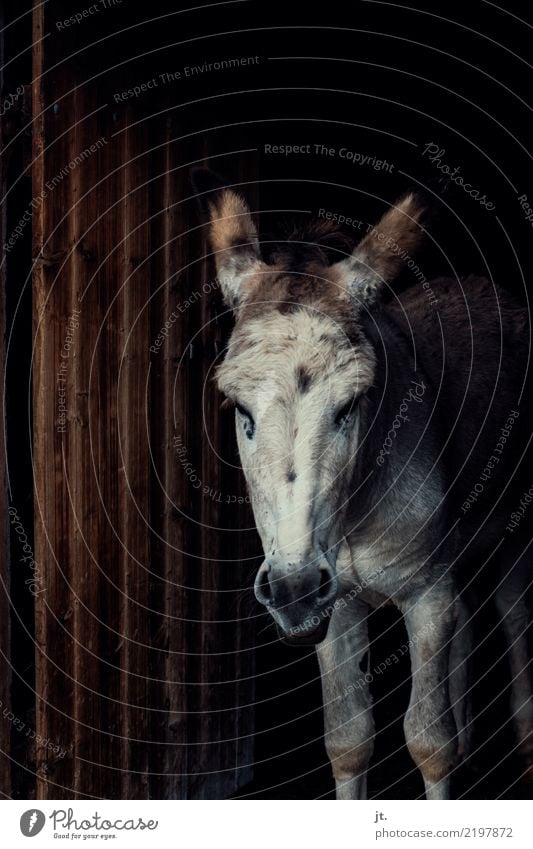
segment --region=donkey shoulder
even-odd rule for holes
[[[406,340],[410,339],[416,353],[417,366],[426,376],[433,388],[434,399],[431,409],[435,425],[441,432],[442,443],[448,446],[443,459],[449,480],[454,481],[452,501],[459,505],[464,504],[473,488],[484,491],[475,503],[485,508],[506,489],[511,499],[515,497],[512,491],[521,486],[519,476],[528,474],[526,466],[508,488],[508,468],[515,468],[530,437],[529,417],[524,411],[530,409],[532,395],[528,353],[529,329],[527,312],[510,293],[485,278],[471,276],[463,279],[440,278],[431,282],[431,288],[438,302],[431,304],[424,291],[410,289],[401,294],[397,302],[390,306],[390,315],[402,328]],[[499,462],[502,451],[506,462]]]
[[[425,286],[408,287],[389,307],[396,320],[410,325],[411,329],[430,330],[442,323],[443,328],[453,328],[454,333],[459,335],[458,342],[463,338],[470,340],[473,331],[479,331],[500,337],[511,338],[527,343],[528,332],[527,311],[510,292],[484,277],[470,275],[464,278],[440,277],[428,282]]]
[[[521,381],[519,362],[521,358],[526,368],[529,332],[527,311],[509,292],[485,278],[472,275],[462,279],[440,278],[430,281],[426,290],[419,286],[407,289],[387,307],[390,315],[416,346],[417,356],[425,366],[428,377],[435,376],[440,381],[443,370],[469,376],[470,386],[482,393],[486,390],[492,391],[502,373],[509,377],[511,372]]]

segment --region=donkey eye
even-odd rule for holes
[[[253,418],[249,411],[241,404],[237,402],[236,401],[235,406],[238,412],[243,416],[247,418],[251,421],[253,422]]]
[[[337,412],[335,416],[335,425],[340,428],[354,411],[357,403],[357,398],[354,396],[340,408]]]
[[[253,438],[255,430],[255,422],[253,417],[247,409],[239,403],[236,402],[235,405],[237,412],[245,419],[244,426],[244,430],[248,438],[251,439]]]

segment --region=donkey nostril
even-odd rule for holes
[[[320,584],[318,592],[319,598],[321,598],[328,594],[330,585],[330,578],[329,573],[325,570],[321,570]]]
[[[261,569],[257,577],[255,584],[255,592],[257,600],[264,605],[271,604],[272,600],[272,593],[269,580],[268,571],[269,570]]]
[[[262,594],[269,600],[271,600],[272,596],[268,573],[265,572],[261,577],[260,582],[260,586]]]
[[[329,569],[321,568],[320,573],[320,582],[318,590],[318,602],[324,602],[329,600],[335,592],[334,577]]]

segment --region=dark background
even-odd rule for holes
[[[327,3],[313,8],[301,3],[227,2],[182,12],[175,3],[155,2],[139,6],[124,0],[77,25],[47,34],[46,48],[60,67],[74,63],[82,79],[97,79],[101,100],[112,113],[125,108],[113,95],[156,78],[159,84],[134,100],[139,122],[156,128],[162,112],[178,117],[184,134],[202,162],[206,148],[215,169],[232,180],[241,150],[255,150],[259,183],[258,210],[263,233],[274,234],[293,210],[306,210],[304,218],[324,208],[371,223],[407,188],[423,186],[435,195],[431,234],[418,259],[426,275],[474,272],[490,276],[526,303],[531,272],[531,223],[525,221],[517,196],[533,197],[530,145],[531,109],[531,22],[520,21],[520,4],[512,3],[501,9],[487,2],[414,4],[411,8],[381,2]],[[282,646],[256,606],[250,590],[250,612],[257,616],[255,780],[241,795],[272,797],[323,797],[331,793],[332,784],[323,746],[319,679],[314,653]],[[510,752],[513,743],[506,717],[507,670],[502,662],[485,678],[483,673],[501,653],[502,639],[499,630],[480,646],[474,661],[480,677],[475,699],[479,708],[493,701],[478,725],[477,749],[470,767],[457,775],[457,792],[480,798],[528,793],[515,784],[520,769]],[[12,323],[14,356],[8,376],[10,462],[18,468],[16,502],[24,506],[27,525],[31,525],[32,497],[28,429],[19,428],[20,416],[27,421],[27,402],[20,378],[29,369],[31,299],[28,293],[14,315],[18,299],[16,281],[26,277],[31,259],[28,232],[9,261],[8,317]],[[373,683],[379,737],[369,784],[373,795],[411,798],[422,793],[421,781],[402,745],[402,715],[408,701],[408,662],[402,661]],[[3,92],[31,79],[31,33],[27,16],[11,26],[5,41],[6,59],[19,55],[4,69]],[[406,640],[403,627],[391,611],[372,615],[372,668]],[[496,205],[490,212],[459,188],[440,179],[441,173],[421,154],[429,142],[445,150],[441,158]],[[158,75],[235,57],[259,56],[256,65],[205,73],[163,84]],[[334,156],[315,155],[314,144],[352,150],[391,162],[392,172],[375,170]],[[32,192],[26,176],[12,195],[7,215],[16,223]],[[284,156],[265,153],[265,145],[311,144],[311,154]],[[21,668],[31,665],[32,644],[13,626]],[[24,169],[28,150],[22,142],[9,159],[11,181]],[[84,3],[54,3],[58,21],[84,7]],[[30,621],[32,608],[14,585],[13,601]],[[21,15],[21,4],[7,3],[7,21]],[[20,127],[28,120],[23,108],[9,118]],[[398,285],[410,283],[406,274]]]

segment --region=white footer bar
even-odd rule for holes
[[[412,849],[465,846],[508,847],[512,849],[533,849],[532,803],[527,801],[453,801],[449,802],[399,801],[338,802],[328,801],[113,801],[82,800],[78,801],[3,801],[1,808],[1,845],[8,847],[28,846],[43,847],[69,844],[127,847],[141,846],[163,849],[170,847],[212,849],[325,849],[339,845],[346,849],[366,849],[370,847],[405,847]]]

